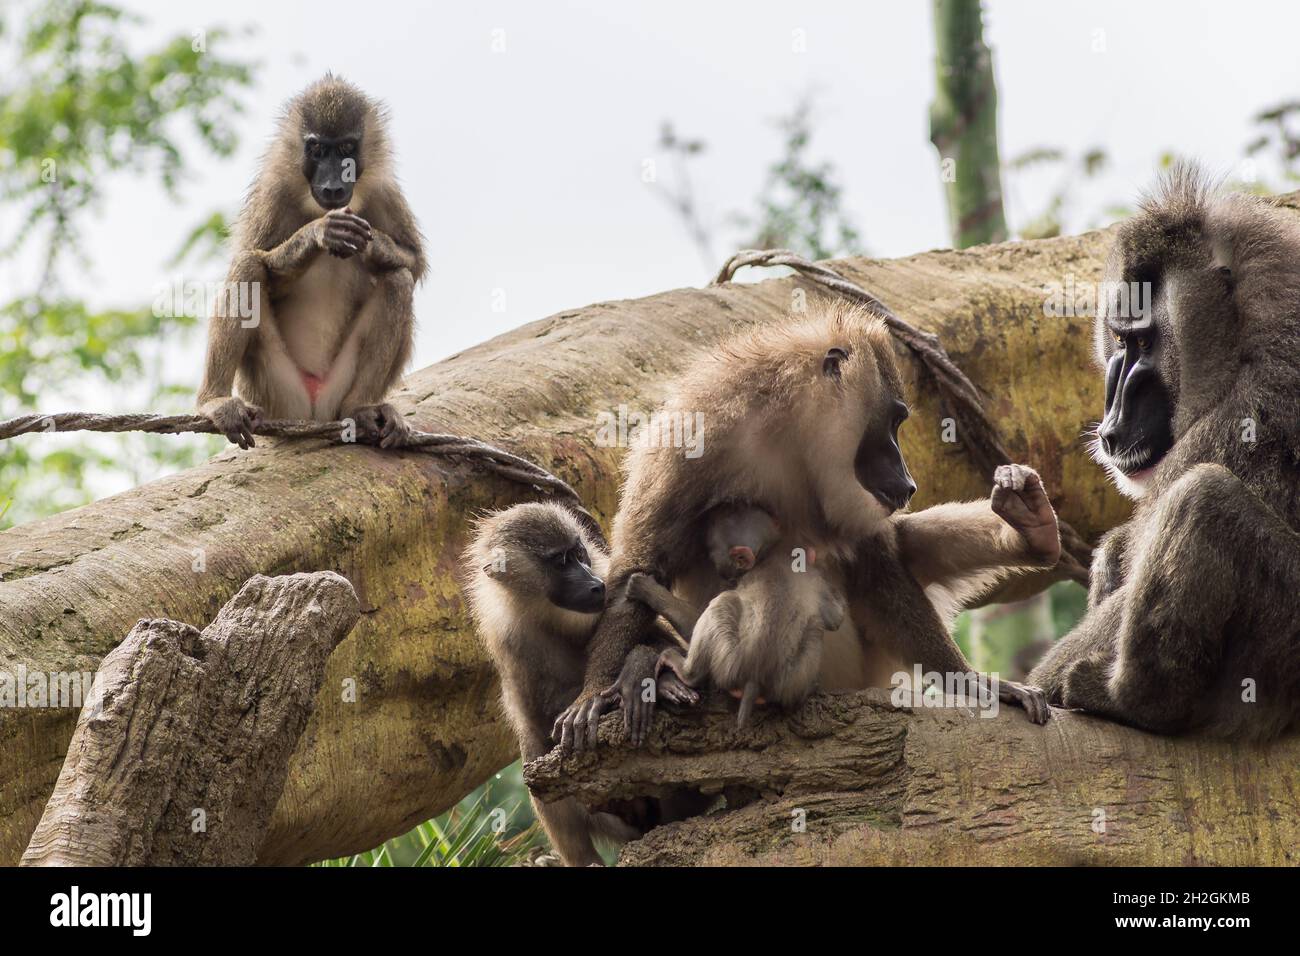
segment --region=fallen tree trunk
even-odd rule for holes
[[[227,451],[200,467],[57,516],[0,533],[0,673],[91,671],[140,617],[164,617],[202,627],[251,575],[331,569],[349,578],[362,602],[362,620],[329,661],[324,687],[355,679],[359,704],[345,708],[334,692],[323,693],[299,746],[261,860],[285,864],[363,850],[444,809],[516,756],[495,703],[495,681],[467,622],[455,577],[469,519],[476,511],[532,497],[528,489],[425,454],[302,442],[261,443],[253,452]],[[534,322],[409,376],[395,400],[419,428],[478,436],[536,460],[571,483],[606,525],[615,510],[621,449],[596,446],[599,413],[654,408],[672,375],[701,347],[736,325],[770,321],[788,313],[800,296],[822,294],[807,282],[786,278],[754,284],[674,291],[639,300],[599,304]],[[1107,236],[1098,231],[1083,236],[928,253],[894,261],[846,260],[835,265],[915,325],[939,334],[952,357],[989,396],[988,409],[1015,456],[1040,468],[1062,514],[1084,536],[1093,538],[1125,515],[1125,506],[1081,450],[1078,437],[1101,406],[1100,381],[1090,365],[1087,315],[1057,318],[1043,313],[1048,288],[1098,277]],[[72,710],[0,707],[0,864],[17,862],[54,786],[77,717]],[[958,444],[943,442],[943,410],[907,355],[900,355],[915,411],[903,435],[904,451],[921,486],[914,505],[986,495],[989,477],[975,473]]]
[[[760,707],[752,727],[736,729],[734,701],[713,698],[700,712],[659,715],[645,747],[632,749],[617,715],[607,715],[600,725],[601,749],[563,757],[557,750],[525,765],[525,781],[544,800],[573,795],[590,806],[687,788],[723,798],[726,807],[686,821],[662,826],[623,848],[620,865],[1295,865],[1300,862],[1300,794],[1295,787],[1300,737],[1262,748],[1155,736],[1078,713],[1056,711],[1045,727],[1032,725],[1021,710],[1003,707],[994,718],[946,701],[947,706],[894,707],[886,690],[815,696],[788,719]]]
[[[315,704],[329,655],[357,621],[359,609],[352,585],[332,571],[250,580],[204,631],[170,620],[141,620],[101,664],[92,698],[83,704],[63,768],[21,864],[33,866],[250,865],[255,862],[286,779],[289,761]]]

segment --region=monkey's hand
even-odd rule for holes
[[[332,210],[320,218],[319,240],[322,248],[332,256],[342,259],[346,259],[365,250],[372,238],[372,231],[368,222],[351,212],[350,208]]]
[[[1007,680],[998,680],[998,694],[1000,701],[1023,708],[1033,724],[1045,724],[1051,715],[1045,691],[1038,687]]]
[[[1057,518],[1039,475],[1032,469],[1024,465],[1013,464],[1000,466],[995,471],[990,509],[1021,535],[1025,542],[1027,551],[1036,565],[1053,566],[1059,561],[1061,548]]]
[[[206,404],[199,413],[210,420],[227,439],[244,450],[255,446],[253,431],[262,421],[262,408],[247,404],[236,395]]]
[[[661,653],[656,664],[656,684],[659,696],[667,701],[683,706],[693,706],[698,703],[700,696],[687,681],[685,675],[685,660],[680,652],[674,648],[668,648]]]
[[[552,739],[557,741],[563,753],[596,748],[598,724],[601,716],[618,702],[607,690],[598,693],[581,695],[557,717],[552,730]]]
[[[603,691],[603,695],[617,701],[622,708],[625,728],[633,746],[640,746],[648,735],[658,694],[657,673],[658,654],[649,645],[636,645],[628,654],[622,671],[614,683]]]
[[[411,431],[410,427],[403,417],[392,405],[384,403],[373,405],[361,406],[353,410],[350,416],[356,424],[358,439],[363,443],[376,444],[383,448],[402,447]]]

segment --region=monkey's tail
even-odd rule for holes
[[[748,724],[759,690],[758,684],[751,680],[745,684],[739,708],[737,719],[737,728],[743,728]]]

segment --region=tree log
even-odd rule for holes
[[[993,718],[947,700],[947,706],[893,705],[886,690],[814,696],[789,718],[760,707],[750,728],[736,729],[734,700],[711,698],[699,712],[659,714],[646,746],[631,748],[618,715],[606,715],[600,726],[601,749],[562,757],[558,750],[525,765],[525,781],[544,801],[572,795],[591,806],[686,788],[721,797],[725,806],[702,816],[656,828],[623,848],[619,865],[1295,865],[1300,862],[1300,794],[1294,785],[1300,761],[1300,737],[1257,748],[1193,738],[1159,737],[1074,712],[1056,710],[1046,726],[1033,726],[1021,710],[1003,707]]]
[[[527,489],[431,455],[301,442],[260,442],[254,451],[225,451],[207,464],[72,511],[0,533],[0,672],[92,670],[140,617],[165,617],[202,627],[251,575],[334,569],[353,583],[362,605],[362,620],[330,659],[321,697],[297,751],[261,857],[265,863],[291,863],[364,850],[451,805],[517,754],[496,706],[495,679],[467,622],[457,583],[458,560],[473,513],[535,496]],[[419,428],[477,436],[529,457],[572,483],[606,524],[615,510],[621,449],[596,446],[599,413],[652,409],[692,354],[735,326],[774,320],[819,289],[802,280],[783,278],[596,305],[534,322],[411,375],[394,399]],[[927,253],[892,261],[848,259],[833,264],[911,322],[939,334],[951,355],[988,396],[988,408],[1016,458],[1039,467],[1061,513],[1085,536],[1094,537],[1126,516],[1126,507],[1081,449],[1079,437],[1101,407],[1100,378],[1091,367],[1087,314],[1055,319],[1043,311],[1048,287],[1097,279],[1108,238],[1103,231],[1080,236]],[[75,722],[75,712],[47,707],[0,711],[0,864],[17,862],[54,787]],[[942,441],[944,410],[900,348],[914,409],[901,438],[919,489],[914,506],[987,495],[989,476],[976,473],[959,445]],[[343,707],[336,690],[347,677],[357,680],[360,706]]]
[[[170,620],[141,620],[101,664],[93,697],[84,704],[54,791],[22,860],[23,865],[123,866],[144,865],[253,865],[284,786],[290,758],[315,704],[329,655],[359,619],[359,607],[353,587],[336,573],[322,572],[250,579],[204,631]]]

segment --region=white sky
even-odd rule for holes
[[[432,274],[418,294],[419,335],[414,367],[422,366],[502,331],[566,308],[704,282],[717,263],[706,264],[641,174],[643,161],[655,157],[659,123],[670,118],[684,135],[707,138],[710,150],[693,165],[696,192],[715,215],[749,208],[780,142],[769,122],[809,89],[819,92],[813,157],[833,160],[869,253],[891,257],[947,244],[937,159],[928,141],[928,109],[934,81],[930,2],[578,2],[448,3],[123,0],[150,21],[146,39],[218,24],[255,24],[258,32],[235,53],[261,61],[258,89],[249,97],[244,139],[233,161],[202,156],[177,205],[150,182],[118,179],[87,234],[94,268],[81,282],[94,303],[132,305],[149,301],[183,235],[211,208],[236,209],[282,101],[328,69],[343,74],[391,105],[399,171],[429,241]],[[1114,163],[1099,182],[1077,190],[1069,228],[1085,228],[1111,203],[1126,202],[1150,179],[1158,153],[1171,146],[1226,172],[1240,160],[1254,110],[1300,94],[1300,59],[1294,53],[1300,6],[1243,2],[1043,2],[991,0],[984,14],[997,68],[1003,159],[1031,146],[1106,147]],[[1054,180],[1051,176],[1006,185],[1013,223],[1039,210]],[[739,237],[721,236],[716,252],[724,259]],[[793,31],[804,30],[807,52],[793,53]],[[504,30],[505,53],[490,50],[496,29]],[[504,290],[506,311],[493,312],[493,292]],[[198,342],[188,360],[198,378]],[[1101,30],[1106,52],[1092,51]]]

